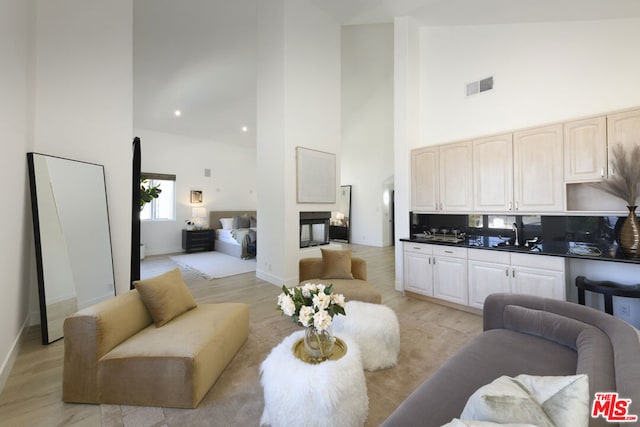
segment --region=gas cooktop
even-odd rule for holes
[[[440,233],[426,234],[423,233],[419,234],[414,234],[414,238],[421,240],[434,242],[449,243],[462,243],[465,239],[465,234],[463,233],[458,234],[444,233]]]

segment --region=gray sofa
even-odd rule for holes
[[[632,398],[630,413],[640,415],[640,346],[638,330],[622,320],[594,309],[573,303],[522,295],[506,294],[493,294],[487,298],[484,305],[483,322],[484,332],[473,339],[404,400],[382,425],[387,427],[412,426],[441,426],[460,416],[469,397],[480,387],[503,375],[514,376],[522,374],[556,376],[587,374],[589,378],[589,393],[592,402],[595,392],[617,391],[621,398]],[[613,426],[601,418],[590,418],[590,426]]]

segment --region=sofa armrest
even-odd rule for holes
[[[63,401],[70,402],[98,403],[97,396],[97,369],[100,358],[124,341],[153,322],[136,289],[125,293],[82,310],[73,315],[66,318],[64,322],[64,356],[63,379]]]
[[[352,260],[352,265],[351,269],[354,279],[358,279],[366,281],[367,279],[367,267],[365,259],[353,257]]]

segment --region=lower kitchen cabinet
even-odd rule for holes
[[[513,253],[511,255],[511,263],[513,283],[512,289],[513,293],[529,294],[551,299],[566,300],[565,259],[560,257],[532,255]]]
[[[468,249],[462,247],[403,242],[404,290],[482,310],[486,297],[493,293],[519,293],[561,300],[566,300],[565,259],[561,257],[480,249]]]
[[[468,253],[469,297],[469,306],[482,309],[486,297],[492,293],[519,293],[561,300],[565,300],[566,294],[565,271],[565,259],[560,257],[530,254],[503,252],[475,249],[469,249]]]
[[[464,305],[468,304],[467,258],[467,248],[440,246],[434,246],[433,251],[433,269],[434,297],[444,300]]]
[[[468,262],[469,306],[476,308],[481,309],[487,296],[493,293],[512,293],[512,285],[510,263],[510,253],[475,249],[469,249],[468,254]]]
[[[413,292],[429,296],[433,296],[433,282],[432,245],[420,244],[414,244],[405,242],[403,247],[404,289]]]

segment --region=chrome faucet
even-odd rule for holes
[[[519,246],[518,230],[517,223],[514,222],[512,228],[512,229],[515,233],[515,239],[514,246]]]

